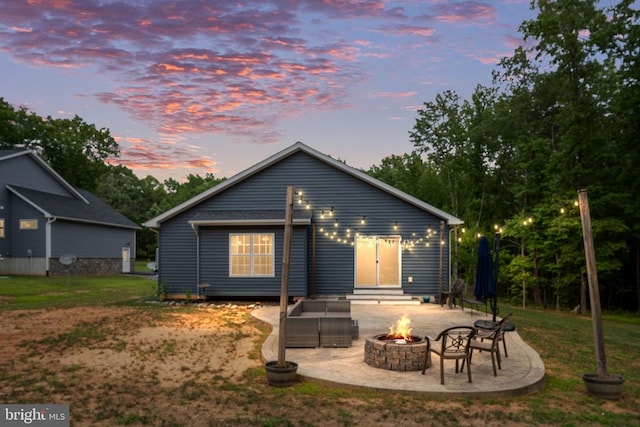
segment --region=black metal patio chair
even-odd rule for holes
[[[467,369],[468,383],[472,382],[471,371],[469,367],[470,361],[470,352],[469,345],[475,334],[476,329],[470,326],[454,326],[441,331],[435,339],[425,337],[427,344],[424,367],[422,373],[424,376],[426,368],[431,366],[431,353],[437,354],[440,358],[440,368],[441,384],[445,385],[444,374],[444,360],[456,360],[455,373],[461,372],[459,361],[463,361],[463,368],[465,360],[468,367]]]

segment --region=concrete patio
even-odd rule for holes
[[[509,358],[502,356],[502,368],[494,378],[490,355],[486,353],[474,353],[472,366],[472,383],[467,383],[467,373],[455,373],[455,361],[445,361],[445,385],[440,385],[440,371],[438,355],[432,355],[433,364],[422,376],[421,371],[398,372],[371,367],[364,362],[364,345],[366,337],[386,333],[404,314],[411,318],[412,335],[435,337],[442,330],[450,326],[471,325],[477,320],[491,320],[492,315],[466,309],[442,307],[438,304],[426,304],[417,305],[351,304],[351,316],[359,322],[359,339],[353,341],[352,346],[348,348],[286,348],[286,359],[298,363],[298,375],[309,381],[348,387],[407,392],[438,396],[444,395],[474,397],[512,396],[534,392],[544,384],[545,372],[544,364],[538,354],[522,340],[517,331],[518,318],[512,316],[512,322],[516,327],[516,331],[505,333]],[[279,306],[260,307],[252,312],[253,316],[272,325],[274,329],[261,348],[264,361],[277,360],[278,356]]]

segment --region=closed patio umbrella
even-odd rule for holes
[[[496,297],[496,284],[494,278],[493,264],[489,247],[488,237],[482,236],[479,243],[478,260],[476,271],[474,294],[477,300],[484,301]],[[492,299],[492,306],[495,312],[495,305]]]

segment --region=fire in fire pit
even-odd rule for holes
[[[404,343],[416,342],[421,340],[421,338],[411,335],[412,329],[410,326],[411,320],[404,314],[398,322],[397,320],[396,327],[390,326],[388,334],[386,336],[386,340],[396,340],[396,343],[403,343],[400,341],[404,341]]]
[[[425,362],[426,346],[426,341],[419,337],[411,334],[410,319],[403,315],[395,327],[391,326],[387,334],[382,334],[367,338],[365,342],[365,362],[369,365],[378,368],[399,371],[409,371],[422,370]]]

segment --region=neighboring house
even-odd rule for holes
[[[139,226],[88,192],[71,186],[42,159],[32,151],[25,149],[0,149],[0,274],[21,274],[44,275],[65,274],[69,272],[81,274],[106,274],[134,271],[136,232]]]
[[[284,227],[287,185],[296,189],[290,261],[289,292],[290,297],[351,296],[355,293],[390,293],[419,296],[437,294],[441,281],[448,290],[450,274],[450,229],[461,224],[461,220],[313,149],[301,143],[297,143],[143,224],[157,231],[159,240],[158,285],[171,296],[198,295],[198,284],[210,284],[206,295],[225,297],[249,297],[276,296],[280,294]]]

